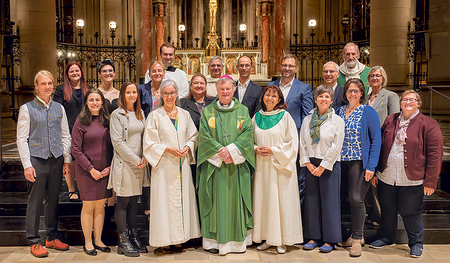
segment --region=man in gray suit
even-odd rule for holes
[[[253,83],[250,79],[250,75],[253,68],[253,64],[252,60],[249,56],[243,55],[238,59],[238,63],[239,79],[236,83],[237,87],[233,96],[238,99],[241,103],[247,107],[249,112],[250,118],[252,118],[256,112],[260,111],[260,100],[263,92],[263,88]]]
[[[347,104],[343,102],[343,89],[337,82],[337,80],[339,76],[339,68],[338,64],[332,61],[331,61],[324,63],[323,70],[323,74],[324,84],[328,87],[332,88],[334,92],[334,98],[332,103],[332,107],[336,110],[341,106]]]

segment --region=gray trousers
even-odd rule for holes
[[[39,228],[41,207],[44,200],[44,206],[45,224],[47,240],[51,241],[57,238],[58,231],[57,227],[58,219],[58,209],[59,195],[62,182],[62,171],[64,160],[63,156],[57,157],[59,158],[50,157],[46,159],[31,157],[31,162],[36,172],[36,181],[31,184],[31,188],[29,192],[26,219],[26,236],[28,241],[32,244],[39,243],[40,241]]]

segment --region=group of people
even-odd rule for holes
[[[281,79],[270,83],[263,89],[250,81],[253,59],[244,55],[238,59],[239,80],[235,82],[229,75],[222,76],[223,62],[220,57],[212,57],[209,62],[210,76],[195,74],[189,83],[184,72],[172,66],[175,48],[166,42],[160,49],[162,60],[150,63],[147,83],[138,86],[132,82],[124,82],[118,91],[114,87],[115,66],[112,60],[104,60],[97,68],[102,81],[97,89],[86,85],[80,64],[71,63],[66,67],[64,84],[57,87],[52,101],[54,79],[50,72],[42,70],[35,77],[36,99],[21,106],[17,130],[17,144],[27,180],[32,183],[27,211],[27,238],[31,244],[31,253],[37,257],[48,256],[48,251],[41,245],[38,232],[40,207],[45,196],[46,247],[65,251],[70,247],[57,238],[57,206],[63,171],[67,182],[73,169],[79,192],[68,181],[69,190],[83,201],[81,221],[85,242],[83,249],[88,255],[112,251],[101,240],[106,204],[115,207],[114,215],[119,236],[117,253],[135,257],[148,251],[140,242],[136,227],[138,200],[140,196],[149,220],[149,244],[165,254],[174,251],[185,251],[183,244],[191,239],[202,237],[202,246],[206,251],[222,255],[245,252],[248,245],[259,242],[258,251],[275,246],[277,253],[286,253],[288,246],[301,243],[306,251],[318,247],[324,253],[332,252],[336,245],[350,247],[349,256],[360,257],[366,213],[366,193],[372,187],[371,201],[373,220],[377,220],[377,204],[381,227],[379,239],[369,245],[375,249],[394,244],[398,212],[402,216],[408,236],[411,257],[421,257],[423,247],[423,230],[421,215],[422,196],[432,194],[436,186],[443,156],[443,142],[438,123],[420,113],[421,98],[414,90],[406,90],[400,97],[386,89],[387,77],[385,70],[379,66],[368,68],[359,62],[359,48],[352,42],[343,49],[343,66],[329,61],[323,67],[324,84],[316,87],[313,94],[311,86],[294,78],[298,68],[296,57],[287,54],[281,60]],[[347,198],[351,209],[351,236],[343,243],[341,229],[341,201]]]

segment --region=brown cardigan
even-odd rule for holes
[[[426,187],[435,189],[436,187],[441,168],[443,155],[443,138],[438,123],[433,119],[419,113],[416,117],[411,120],[406,132],[407,134],[406,144],[404,146],[404,165],[406,174],[409,180],[424,180],[423,185]],[[398,130],[400,113],[388,115],[381,129],[382,135],[382,145],[378,165],[376,170],[382,172],[385,170],[388,158]]]

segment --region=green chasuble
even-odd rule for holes
[[[201,224],[201,233],[203,237],[216,240],[220,244],[225,244],[230,241],[243,242],[247,235],[247,231],[253,228],[251,200],[251,176],[254,172],[255,162],[252,121],[249,116],[247,108],[234,98],[234,106],[229,109],[220,109],[217,105],[217,97],[211,104],[204,108],[200,122],[197,166],[197,186]],[[222,162],[220,169],[206,160],[218,153],[219,149],[232,143],[233,142],[247,161],[238,165]]]

